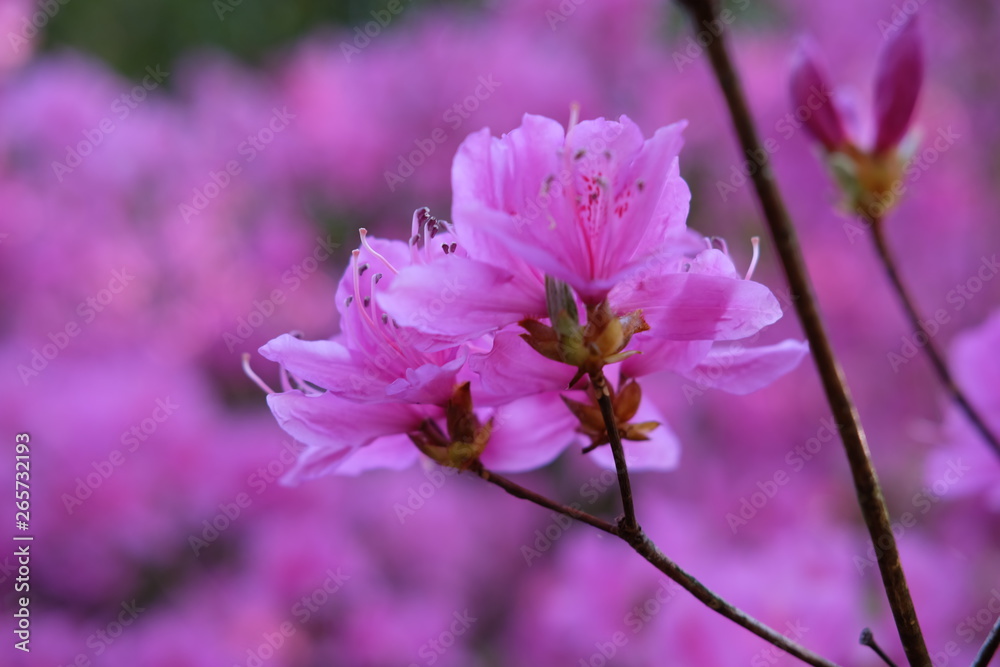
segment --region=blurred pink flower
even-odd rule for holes
[[[992,509],[1000,510],[1000,465],[997,456],[960,410],[952,405],[947,413],[943,430],[944,446],[931,455],[927,468],[927,478],[930,483],[943,484],[947,492],[960,495],[971,494],[983,494]],[[995,312],[985,323],[964,333],[953,342],[951,352],[952,366],[958,383],[994,432],[1000,429],[1000,395],[997,390],[1000,385],[1000,363],[995,352],[1000,344],[1000,312]]]

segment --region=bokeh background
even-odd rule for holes
[[[335,333],[334,287],[362,226],[402,239],[419,205],[448,218],[451,156],[465,135],[487,125],[498,134],[516,127],[525,111],[567,120],[573,102],[585,117],[630,115],[647,133],[683,117],[690,121],[680,169],[694,190],[690,226],[726,238],[737,262],[749,262],[751,235],[765,236],[758,278],[782,296],[787,315],[762,340],[802,336],[745,177],[748,156],[740,155],[701,46],[712,34],[665,1],[529,0],[483,3],[150,0],[3,0],[0,12],[0,370],[4,535],[14,536],[14,434],[31,435],[31,654],[15,651],[9,626],[17,574],[10,537],[0,551],[0,588],[4,605],[3,664],[174,667],[499,665],[781,665],[795,662],[691,600],[623,546],[472,479],[430,468],[321,479],[292,489],[276,483],[298,451],[271,419],[262,394],[240,371],[242,352],[267,379],[277,372],[254,351],[275,335],[294,330],[316,339]],[[868,232],[837,211],[837,195],[787,100],[787,74],[798,38],[811,34],[825,54],[833,79],[867,116],[875,55],[895,22],[919,12],[929,68],[917,120],[924,138],[903,202],[887,223],[902,269],[925,313],[944,312],[935,341],[954,352],[960,377],[1000,429],[996,254],[1000,250],[999,9],[985,1],[728,2],[734,21],[726,26],[762,133],[800,233],[827,321],[868,429],[935,666],[968,664],[1000,609],[1000,466],[951,411],[877,265]],[[639,519],[668,554],[748,612],[844,665],[881,665],[856,639],[865,625],[898,661],[902,658],[814,369],[808,364],[747,398],[721,394],[666,376],[648,386],[685,444],[677,472],[636,475]],[[612,478],[574,451],[520,481],[609,518],[618,511]]]

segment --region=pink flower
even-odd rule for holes
[[[366,238],[362,230],[362,247],[352,252],[352,261],[337,291],[337,308],[341,316],[341,333],[328,340],[305,341],[286,333],[260,348],[261,355],[282,365],[282,392],[275,392],[249,372],[268,394],[267,402],[282,429],[307,447],[286,479],[292,482],[329,473],[356,474],[372,468],[405,469],[420,457],[420,452],[433,456],[438,452],[428,445],[456,442],[451,410],[463,409],[475,416],[476,425],[461,442],[485,444],[478,457],[486,467],[502,471],[527,470],[548,463],[573,441],[573,420],[556,393],[525,398],[525,392],[490,395],[465,363],[471,353],[489,350],[490,340],[450,343],[411,327],[401,326],[379,307],[378,292],[389,287],[402,269],[431,263],[458,251],[447,224],[431,217],[425,208],[413,214],[413,236],[409,243]],[[457,400],[469,394],[477,401],[475,406],[454,406]],[[433,307],[420,316],[431,317]]]
[[[486,334],[527,318],[548,318],[545,276],[569,283],[586,306],[607,301],[614,315],[623,316],[641,309],[651,335],[672,340],[729,340],[742,338],[779,319],[781,312],[776,299],[764,285],[740,278],[725,254],[685,227],[689,195],[678,169],[681,123],[662,129],[645,143],[637,127],[624,116],[619,123],[601,119],[577,123],[566,136],[556,121],[526,114],[521,127],[500,139],[490,137],[487,129],[473,134],[461,146],[453,167],[457,251],[430,263],[408,267],[378,296],[379,304],[401,324],[430,334],[462,340]],[[439,298],[451,286],[447,299]]]
[[[581,122],[565,132],[559,122],[539,116],[525,115],[520,127],[500,138],[491,137],[487,128],[470,135],[461,146],[453,163],[454,220],[467,251],[478,256],[485,250],[522,258],[535,268],[572,286],[586,303],[599,303],[615,285],[683,235],[690,192],[679,175],[677,157],[682,144],[683,121],[661,129],[646,141],[638,127],[624,115],[618,122],[601,119]]]
[[[458,372],[464,364],[468,351],[465,345],[438,346],[435,338],[410,327],[402,327],[380,308],[377,294],[390,287],[401,267],[428,262],[433,255],[445,255],[452,240],[445,228],[421,209],[414,214],[414,242],[367,239],[363,230],[361,248],[352,252],[351,263],[337,289],[336,306],[341,318],[341,333],[328,340],[305,341],[289,334],[282,335],[263,346],[260,351],[263,356],[280,364],[294,376],[301,377],[341,398],[368,403],[385,401],[424,404],[441,404],[450,398]]]

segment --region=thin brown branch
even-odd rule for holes
[[[776,246],[798,315],[810,345],[828,402],[839,428],[849,463],[859,505],[872,541],[882,551],[878,561],[881,576],[899,635],[911,667],[931,667],[931,662],[904,574],[885,502],[871,458],[864,432],[840,365],[829,341],[796,234],[776,185],[770,163],[766,163],[751,175],[755,191]],[[712,66],[727,103],[742,150],[751,155],[765,154],[740,81],[732,62],[726,43],[726,33],[722,32],[707,45]],[[679,0],[689,11],[698,26],[714,24],[719,20],[716,3],[711,0]]]
[[[599,370],[589,375],[605,424],[616,467],[618,483],[622,500],[624,516],[620,525],[625,533],[634,533],[639,531],[634,506],[633,496],[622,443],[617,426],[610,390],[607,380],[602,371]]]
[[[625,541],[633,550],[711,609],[780,649],[815,667],[839,667],[838,665],[821,657],[757,620],[726,601],[713,592],[660,551],[640,529],[629,532],[582,511],[547,498],[483,467],[481,463],[475,462],[469,470],[486,481],[498,486],[514,496],[588,524]]]
[[[880,260],[903,306],[910,324],[914,329],[923,333],[926,341],[922,346],[931,362],[934,369],[945,388],[976,429],[996,454],[1000,456],[1000,441],[965,395],[954,379],[943,356],[934,341],[932,332],[927,329],[919,315],[915,304],[899,273],[894,257],[888,245],[884,230],[883,219],[877,218],[872,221],[873,238]]]
[[[784,651],[808,664],[818,667],[837,667],[836,664],[812,652],[752,617],[715,594],[697,579],[683,569],[658,549],[641,530],[627,538],[622,536],[636,552],[681,586],[709,608]]]
[[[486,481],[498,486],[511,495],[531,502],[592,526],[612,535],[617,535],[617,530],[612,524],[583,511],[559,503],[519,485],[505,477],[484,468],[481,463],[475,462],[471,468],[473,472]]]

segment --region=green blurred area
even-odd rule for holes
[[[49,50],[68,47],[96,55],[127,76],[139,77],[148,65],[173,63],[184,51],[208,47],[224,49],[249,63],[259,63],[265,55],[324,25],[360,25],[372,20],[371,12],[385,10],[391,0],[47,0],[46,4],[58,7],[45,29],[43,48]],[[398,0],[400,6],[443,4],[440,0],[429,2]]]

